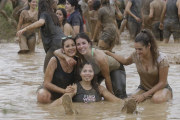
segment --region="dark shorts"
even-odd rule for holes
[[[172,94],[173,97],[173,91],[171,87],[170,87],[168,83],[164,88],[168,89]],[[142,86],[140,85],[139,84],[138,89],[141,89],[145,91],[145,92],[149,91]]]
[[[162,41],[163,39],[163,31],[160,29],[159,28],[160,22],[157,22],[151,25],[152,31],[156,39]]]
[[[128,25],[130,36],[131,38],[135,38],[137,35],[138,33],[139,35],[142,25],[141,21],[140,23],[132,21],[128,21]]]
[[[171,35],[172,33],[173,35],[174,40],[176,40],[180,38],[180,23],[178,22],[164,22],[164,25],[163,36],[165,39],[169,39]]]
[[[38,88],[36,92],[36,93],[41,89],[45,89],[51,93],[51,100],[55,100],[61,97],[63,94],[55,92],[49,90],[44,87],[43,82]]]
[[[36,37],[36,32],[35,31],[31,33],[27,32],[24,32],[23,34],[27,39],[27,40],[33,37]]]

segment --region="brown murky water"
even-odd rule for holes
[[[173,89],[174,94],[173,100],[166,103],[160,104],[153,104],[150,100],[146,100],[144,103],[138,104],[137,108],[140,114],[136,115],[128,115],[124,113],[121,113],[122,106],[117,103],[113,103],[102,101],[102,102],[86,104],[79,103],[75,103],[74,106],[76,107],[80,114],[71,116],[67,116],[62,106],[56,107],[52,109],[48,109],[46,105],[37,103],[36,96],[36,91],[38,86],[42,83],[43,79],[43,63],[45,54],[42,45],[37,48],[35,54],[22,55],[18,55],[17,52],[19,49],[18,43],[1,43],[0,46],[0,119],[39,119],[37,120],[46,119],[59,119],[63,120],[66,119],[83,120],[90,119],[92,120],[97,119],[97,120],[101,119],[108,120],[108,119],[117,120],[153,120],[180,119],[180,69],[180,64],[175,64],[173,57],[178,53],[180,53],[180,44],[174,44],[172,39],[169,44],[163,45],[165,44],[158,43],[160,46],[160,50],[165,53],[168,57],[171,64],[170,65],[168,80],[169,83]],[[139,77],[136,70],[135,65],[125,66],[127,75],[127,93],[131,93],[136,90],[140,82]],[[134,48],[130,47],[131,42],[127,42],[128,39],[126,31],[122,36],[122,46],[116,46],[114,50],[119,54],[123,55],[127,57],[134,51]]]

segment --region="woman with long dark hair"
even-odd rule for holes
[[[114,93],[115,96],[120,98],[122,99],[127,97],[126,90],[126,75],[125,70],[122,64],[116,60],[112,57],[105,54],[102,50],[97,50],[99,49],[92,48],[92,42],[86,33],[80,33],[74,38],[76,45],[77,49],[79,54],[77,55],[84,61],[88,61],[92,63],[96,68],[94,72],[96,73],[94,74],[98,74],[98,81],[99,85],[105,78],[105,82],[107,89],[110,91],[108,92]],[[55,55],[60,57],[64,59],[68,62],[68,64],[72,66],[76,64],[75,60],[72,59],[74,58],[70,58],[64,54],[59,50],[56,50],[54,53]]]
[[[19,21],[17,29],[18,32],[21,29],[25,28],[25,27],[30,25],[38,20],[38,13],[35,9],[37,6],[37,0],[28,0],[28,6],[27,10],[23,10],[20,15]],[[30,50],[30,52],[34,52],[35,51],[36,35],[35,29],[30,29],[32,30],[26,30],[28,31],[24,32],[22,36],[21,35],[17,41],[19,42],[20,50],[18,53],[28,53]],[[39,44],[39,40],[38,38],[38,42]]]
[[[56,11],[56,14],[59,20],[60,24],[62,30],[66,36],[73,35],[71,36],[75,37],[75,33],[70,24],[68,22],[67,24],[66,17],[67,19],[67,14],[66,10],[62,8],[58,8]]]
[[[52,103],[49,107],[51,107],[63,104],[64,108],[65,108],[66,114],[74,114],[72,105],[72,101],[75,102],[89,103],[93,102],[97,102],[101,100],[101,97],[104,97],[105,100],[112,102],[118,102],[123,105],[125,105],[125,101],[121,99],[118,98],[109,92],[106,88],[102,86],[97,83],[97,77],[95,74],[95,69],[96,69],[92,63],[85,61],[87,62],[83,62],[80,66],[80,71],[81,81],[73,85],[72,88],[74,88],[74,90],[73,92],[64,94],[63,96]],[[132,110],[132,114],[136,109],[136,104],[134,100],[131,99],[127,101],[126,104],[128,104],[127,109],[128,107]]]
[[[129,57],[125,59],[124,57],[115,54],[107,51],[105,53],[113,57],[120,62],[125,65],[129,65],[133,63],[135,63],[140,77],[140,84],[137,90],[132,96],[138,103],[143,101],[152,96],[151,101],[155,103],[160,103],[165,102],[171,99],[173,94],[172,95],[172,90],[167,81],[169,65],[167,56],[159,51],[158,48],[155,38],[152,32],[149,30],[144,29],[136,36],[134,46],[136,51],[132,53]]]
[[[72,67],[70,67],[66,61],[66,60],[60,58],[56,56],[53,56],[50,60],[48,64],[47,69],[45,73],[44,81],[42,85],[41,84],[37,91],[37,98],[38,102],[43,103],[49,103],[59,98],[64,94],[67,93],[72,92],[75,90],[70,86],[73,84],[77,81],[79,80],[79,71],[77,70],[78,68],[78,64]],[[79,63],[78,58],[76,55],[76,48],[75,43],[73,40],[72,36],[67,36],[69,37],[64,37],[62,38],[61,49],[62,49],[64,54],[75,59],[77,63]]]
[[[44,72],[45,72],[47,65],[49,61],[53,55],[53,53],[55,50],[60,48],[61,38],[65,36],[63,32],[60,27],[60,24],[58,18],[54,12],[53,10],[58,6],[53,4],[57,4],[57,2],[53,0],[39,0],[38,9],[38,21],[28,26],[17,32],[17,36],[21,36],[24,32],[28,30],[33,29],[40,27],[41,27],[41,35],[44,48],[46,55],[44,63]],[[53,6],[54,8],[51,7]]]
[[[80,6],[78,4],[78,0],[66,0],[66,3],[65,8],[68,13],[70,13],[69,17],[67,18],[67,22],[71,25],[73,29],[76,34],[83,32],[83,25],[82,12]]]

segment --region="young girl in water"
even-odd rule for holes
[[[136,51],[133,53],[127,58],[126,59],[123,57],[107,51],[105,53],[113,57],[120,62],[125,65],[129,65],[133,63],[135,63],[140,77],[140,84],[137,90],[132,96],[135,100],[135,101],[139,103],[144,101],[145,100],[150,96],[152,96],[151,101],[155,103],[162,103],[167,101],[171,99],[172,97],[172,90],[167,81],[168,72],[169,66],[168,59],[164,53],[159,52],[158,47],[153,34],[148,30],[143,30],[136,36],[134,46]]]
[[[26,27],[27,26],[28,26],[37,21],[38,21],[38,11],[35,10],[35,9],[37,6],[37,0],[28,0],[28,9],[21,12],[18,25],[17,30],[18,32],[22,27],[22,29]],[[36,35],[35,29],[30,29],[32,30],[26,30],[28,31],[24,32],[22,36],[21,35],[17,41],[19,42],[20,50],[18,53],[28,53],[30,50],[30,52],[34,52],[35,51]],[[37,42],[39,43],[39,38]]]
[[[65,109],[67,114],[73,114],[72,104],[72,100],[74,102],[82,102],[84,103],[97,102],[101,100],[101,97],[104,97],[105,99],[105,100],[113,102],[120,102],[120,104],[124,105],[125,103],[126,102],[116,97],[112,94],[104,87],[98,84],[97,81],[97,77],[94,72],[95,70],[95,69],[91,63],[87,62],[83,62],[80,66],[80,71],[81,81],[73,85],[74,91],[70,93],[67,93],[60,98],[53,102],[49,107],[57,106],[58,105],[63,104],[63,105]],[[130,103],[130,101],[131,101],[131,105],[129,107],[133,108],[135,110],[136,105],[135,100],[133,103],[133,100],[129,100],[128,102]]]
[[[38,89],[37,94],[37,98],[38,102],[43,103],[49,103],[53,100],[55,100],[59,98],[65,93],[74,92],[74,88],[71,86],[78,78],[77,70],[76,69],[77,66],[70,67],[66,61],[66,60],[60,58],[56,56],[52,57],[48,64],[44,79],[43,85],[41,85]],[[67,37],[62,38],[62,51],[68,56],[75,59],[78,64],[78,59],[79,58],[75,57],[76,53],[76,47],[74,42],[71,36]]]
[[[61,27],[62,30],[66,36],[72,35],[74,38],[76,34],[75,33],[70,24],[66,22],[67,14],[66,10],[62,8],[58,8],[56,11],[56,14],[59,20]]]
[[[33,29],[40,27],[41,27],[41,32],[42,40],[44,48],[44,49],[46,53],[44,64],[44,73],[45,73],[47,65],[49,61],[53,55],[53,53],[55,50],[60,48],[61,38],[65,36],[63,32],[60,27],[59,19],[58,18],[54,12],[53,10],[57,8],[57,2],[54,0],[39,0],[38,9],[38,21],[28,26],[17,32],[17,35],[18,37],[22,35],[25,31]]]
[[[95,74],[98,74],[98,81],[99,85],[105,78],[105,83],[107,88],[110,92],[115,94],[116,97],[123,98],[127,97],[126,92],[126,76],[124,68],[122,64],[121,64],[116,60],[110,56],[107,56],[103,51],[93,48],[92,47],[92,42],[89,38],[87,34],[83,33],[79,33],[74,39],[76,44],[77,49],[80,54],[79,55],[77,55],[81,57],[83,61],[88,61],[92,63],[96,68],[95,70]],[[55,55],[67,60],[68,64],[72,66],[77,63],[72,59],[74,58],[70,58],[62,53],[60,50],[58,50],[54,52]]]

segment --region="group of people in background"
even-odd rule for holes
[[[10,0],[17,3],[18,11],[15,7],[13,13],[20,13],[18,18],[17,33],[20,49],[19,54],[33,52],[35,51],[35,43],[42,41],[46,54],[44,62],[44,71],[45,75],[43,83],[40,86],[37,91],[37,100],[41,103],[50,103],[54,101],[50,106],[53,106],[63,104],[67,113],[72,114],[71,98],[75,102],[91,102],[100,101],[102,96],[109,101],[119,102],[129,108],[134,112],[136,104],[142,102],[151,97],[152,102],[157,103],[165,102],[171,99],[173,95],[172,90],[167,80],[169,65],[166,55],[159,51],[156,41],[161,41],[168,43],[171,34],[173,34],[174,42],[180,43],[180,22],[179,24],[180,16],[179,12],[180,8],[180,0],[95,0],[29,0],[21,5],[22,0]],[[137,90],[129,97],[133,98],[125,102],[123,99],[128,97],[126,93],[126,73],[123,65],[129,65],[133,63],[136,64],[137,70],[140,77],[140,84]],[[130,40],[134,42],[135,51],[127,59],[112,52],[112,50],[116,44],[120,44],[120,36],[126,26],[130,35]],[[8,21],[10,19],[3,9],[7,1],[8,0],[0,0],[0,11]],[[103,80],[105,80],[106,88],[100,85]],[[38,38],[36,41],[36,32],[38,32]]]

